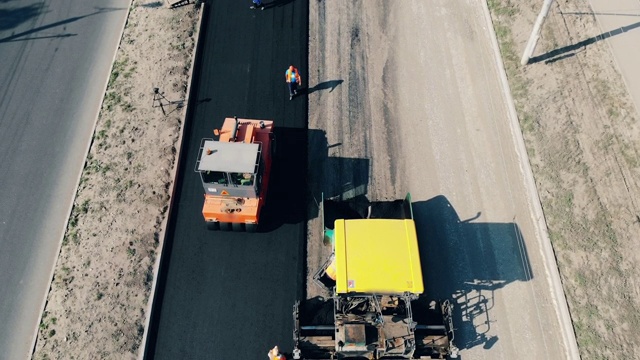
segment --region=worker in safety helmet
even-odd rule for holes
[[[253,5],[249,8],[254,9],[258,9],[259,7],[262,11],[263,10],[265,9],[265,5],[263,4],[261,0],[253,0]]]
[[[297,87],[302,85],[301,77],[299,73],[298,69],[291,65],[285,73],[286,82],[287,82],[289,89],[290,97],[290,101],[297,93]]]
[[[269,360],[286,360],[286,359],[279,351],[279,350],[278,346],[274,346],[274,348],[270,350],[268,354]]]

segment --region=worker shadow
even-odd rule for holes
[[[148,8],[159,8],[165,5],[163,3],[162,1],[156,1],[149,3],[140,5],[141,7]]]
[[[481,216],[481,212],[469,219],[461,220],[446,196],[438,196],[429,200],[416,202],[412,205],[419,243],[421,262],[428,266],[423,266],[423,279],[425,286],[425,297],[433,299],[451,300],[454,306],[453,319],[457,346],[461,349],[468,349],[479,346],[489,350],[498,340],[495,331],[491,331],[492,321],[489,315],[495,305],[495,292],[512,283],[530,281],[533,277],[527,252],[520,229],[516,223],[484,223],[477,221]]]
[[[338,80],[335,80],[325,81],[318,84],[312,87],[308,88],[300,89],[298,95],[307,95],[316,92],[316,91],[325,90],[329,89],[329,93],[330,93],[341,84],[345,81],[341,79]]]
[[[266,9],[281,7],[286,5],[296,0],[276,0],[269,2],[263,1],[264,7]]]

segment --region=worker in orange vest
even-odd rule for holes
[[[291,65],[285,73],[286,82],[287,82],[289,89],[290,96],[290,100],[292,100],[293,96],[297,95],[297,87],[302,85],[301,77],[299,73],[298,69]]]
[[[280,353],[279,350],[278,346],[274,346],[274,348],[270,350],[268,354],[269,360],[286,360],[285,356]]]

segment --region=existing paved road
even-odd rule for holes
[[[35,333],[48,289],[61,238],[87,150],[113,58],[127,13],[130,0],[74,1],[68,0],[22,1],[0,0],[0,117],[0,288],[2,292],[0,303],[0,359],[20,359],[30,357]]]
[[[249,9],[250,1],[216,0],[205,10],[205,29],[201,36],[202,50],[194,78],[195,95],[190,101],[174,201],[167,234],[145,356],[157,359],[258,359],[266,356],[267,351],[276,344],[286,350],[292,348],[292,305],[302,294],[304,276],[306,167],[307,123],[307,102],[305,96],[289,100],[283,74],[290,63],[297,66],[306,79],[308,1],[274,1],[263,11]],[[201,138],[212,137],[212,130],[221,126],[223,119],[235,115],[246,118],[271,119],[276,123],[278,156],[275,160],[267,205],[269,231],[255,234],[212,232],[206,230],[201,213],[203,194],[199,178],[193,170]]]

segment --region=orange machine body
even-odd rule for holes
[[[215,134],[220,136],[217,141],[210,139],[203,139],[196,169],[200,174],[205,193],[205,197],[202,213],[206,222],[215,227],[219,226],[223,230],[240,230],[255,231],[260,220],[260,212],[265,203],[268,188],[275,142],[273,131],[273,121],[232,118],[226,118],[221,130]]]

